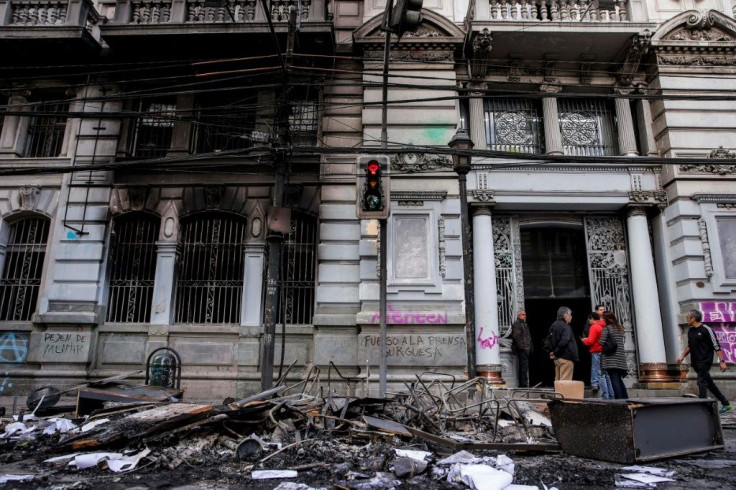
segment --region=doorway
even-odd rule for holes
[[[587,316],[592,310],[588,278],[587,255],[583,230],[579,227],[526,227],[521,229],[521,243],[525,304],[528,324],[532,338],[533,352],[530,361],[530,385],[554,386],[554,365],[542,348],[542,344],[551,324],[556,320],[557,311],[562,305],[572,309],[573,315],[571,326],[577,343],[580,362],[575,364],[573,379],[589,384],[591,361],[588,350],[580,340],[587,322]]]

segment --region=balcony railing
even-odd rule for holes
[[[259,0],[227,0],[223,1],[203,0],[122,0],[117,2],[114,24],[153,24],[190,23],[205,24],[266,22],[266,15]],[[299,21],[325,21],[325,0],[268,0],[269,14],[273,22],[286,22],[291,8],[298,9]]]
[[[629,18],[626,8],[626,0],[592,0],[519,0],[515,1],[493,0],[477,0],[474,20],[481,21],[502,21],[559,22],[627,22]]]
[[[99,17],[90,0],[0,0],[0,25],[37,26],[82,26],[92,30],[98,22]]]

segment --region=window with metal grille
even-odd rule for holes
[[[133,212],[115,218],[110,238],[109,279],[107,322],[142,323],[150,321],[156,265],[156,243],[160,222],[159,218],[142,212]]]
[[[34,105],[33,111],[27,131],[26,145],[23,155],[30,158],[58,157],[61,151],[68,117],[69,104],[60,102],[53,102]]]
[[[0,266],[2,273],[0,277],[0,321],[30,321],[35,310],[39,292],[49,230],[49,220],[42,217],[29,217],[20,219],[10,224],[4,260]]]
[[[135,156],[142,159],[153,158],[161,158],[165,156],[170,148],[176,112],[175,100],[167,98],[165,99],[148,99],[140,101],[138,105],[138,116],[134,125],[134,152]]]
[[[563,148],[564,154],[569,155],[596,156],[614,156],[618,154],[618,149],[616,129],[614,114],[610,101],[599,99],[558,99],[558,109]]]
[[[534,154],[544,153],[544,137],[542,123],[541,110],[537,101],[528,99],[494,98],[485,100],[485,115],[486,135],[488,148],[493,150]]]
[[[289,131],[292,144],[298,146],[313,146],[317,144],[318,132],[318,105],[317,101],[311,98],[305,97],[304,99],[294,100],[291,105],[291,113],[289,116]]]
[[[278,319],[278,323],[294,325],[308,325],[312,324],[314,309],[314,303],[316,255],[317,221],[315,217],[302,213],[292,211],[291,223],[289,233],[284,237],[283,254],[281,273],[282,282],[280,308]]]
[[[177,278],[175,316],[175,323],[216,324],[239,324],[243,289],[244,259],[244,246],[246,234],[246,221],[243,217],[222,213],[202,213],[182,221],[180,240],[182,246]]]
[[[193,127],[195,153],[213,153],[250,148],[253,144],[253,135],[255,128],[256,119],[257,99],[255,95],[237,97],[232,96],[228,99],[218,98],[208,98],[201,101],[197,110]]]

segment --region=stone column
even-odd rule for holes
[[[242,301],[241,318],[241,327],[253,327],[260,330],[263,320],[263,291],[265,263],[265,253],[266,245],[262,242],[256,243],[246,243],[244,254],[244,293]]]
[[[4,266],[6,254],[7,247],[7,243],[9,238],[9,226],[6,220],[0,217],[0,273],[4,272]]]
[[[560,155],[564,154],[562,143],[562,138],[560,128],[557,102],[557,98],[553,97],[545,97],[542,99],[543,107],[543,113],[546,154],[553,155]],[[541,91],[549,93],[558,93],[562,87],[555,85],[548,85],[546,84],[539,88]]]
[[[629,99],[623,98],[615,98],[615,106],[617,121],[617,125],[619,144],[619,154],[622,156],[639,156],[637,149],[633,121]]]
[[[674,368],[669,369],[671,377],[679,378],[679,367],[676,361],[682,349],[680,338],[681,332],[677,320],[677,315],[679,311],[679,307],[674,289],[675,280],[672,273],[672,264],[669,254],[669,241],[667,237],[667,224],[664,212],[660,212],[657,216],[652,219],[652,227],[654,247],[655,266],[659,287],[659,300],[663,325],[663,332],[667,363]]]
[[[660,308],[658,300],[659,292],[648,228],[647,219],[644,208],[640,207],[630,207],[628,211],[627,222],[631,276],[637,344],[641,374],[639,381],[645,383],[668,381],[666,357]]]
[[[645,99],[639,99],[636,103],[637,118],[639,122],[639,138],[642,145],[642,154],[653,157],[659,156],[659,153],[654,135],[653,122],[650,102]]]
[[[473,272],[475,307],[475,335],[476,369],[478,376],[486,377],[494,384],[505,384],[502,375],[498,313],[498,306],[491,212],[490,208],[486,207],[476,208],[473,215]]]
[[[472,87],[476,91],[470,91],[469,107],[470,111],[470,119],[469,123],[470,131],[470,135],[475,149],[487,150],[487,141],[483,92],[478,90],[487,88],[486,84],[476,84]]]
[[[153,305],[151,317],[151,323],[158,325],[170,325],[173,320],[173,297],[175,285],[174,283],[176,262],[179,251],[177,242],[165,241],[159,241],[157,244],[157,258],[154,284],[153,301]]]
[[[4,116],[4,122],[2,126],[2,132],[0,135],[0,154],[14,154],[21,157],[23,148],[19,148],[19,142],[25,142],[25,138],[18,138],[18,134],[26,134],[29,121],[27,117],[9,114]],[[29,111],[26,97],[21,95],[11,95],[8,100],[8,112]]]

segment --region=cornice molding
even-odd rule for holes
[[[692,195],[691,194],[691,198],[701,204],[706,203],[731,204],[736,204],[736,194],[707,194],[697,193]]]

